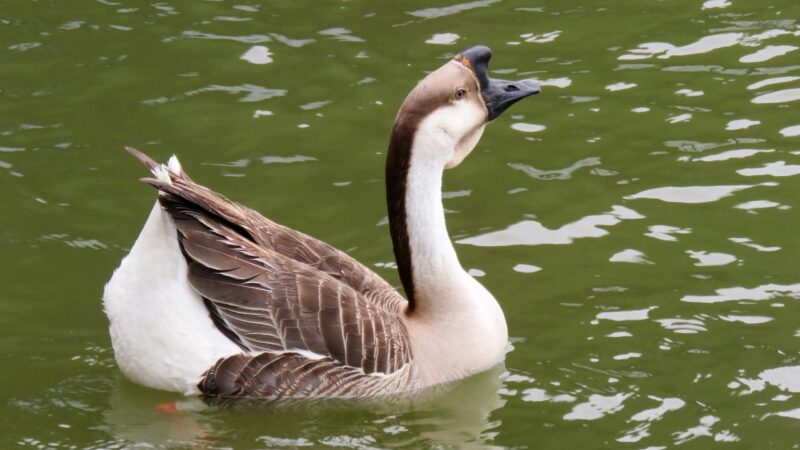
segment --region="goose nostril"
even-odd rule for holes
[[[519,89],[516,85],[510,84],[506,86],[504,90],[506,92],[514,92],[519,90]]]

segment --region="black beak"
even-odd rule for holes
[[[511,81],[488,78],[488,64],[492,54],[490,49],[485,46],[479,45],[470,48],[460,53],[454,59],[473,72],[479,83],[483,99],[488,112],[487,122],[495,119],[509,107],[523,98],[539,93],[541,89],[539,84],[531,80]]]
[[[515,103],[524,98],[538,93],[542,90],[539,84],[530,80],[512,81],[488,78],[488,85],[482,89],[482,94],[488,113],[488,117],[487,121],[492,121],[504,112],[508,108]]]

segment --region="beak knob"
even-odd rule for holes
[[[537,94],[541,91],[541,85],[531,80],[512,81],[492,78],[488,77],[488,65],[492,55],[491,50],[487,46],[477,45],[457,54],[454,60],[472,72],[479,83],[483,100],[488,112],[487,121],[492,121],[513,104],[526,97]]]

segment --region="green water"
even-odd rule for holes
[[[794,0],[545,1],[401,2],[257,2],[5,1],[0,9],[0,447],[69,448],[187,447],[228,448],[630,448],[797,448],[800,444],[800,205],[800,3]],[[517,105],[489,127],[474,154],[445,178],[447,222],[462,261],[499,300],[505,311],[514,348],[502,367],[452,386],[444,393],[399,404],[304,404],[287,407],[217,407],[136,386],[122,378],[115,365],[100,300],[103,285],[134,240],[154,200],[154,190],[136,181],[146,171],[120,149],[131,144],[162,160],[174,151],[195,179],[275,219],[344,249],[397,285],[385,216],[382,173],[388,134],[397,107],[415,82],[460,50],[479,42],[493,47],[495,76],[541,79],[544,93]],[[180,399],[182,416],[156,415],[155,405]]]

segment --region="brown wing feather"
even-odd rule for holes
[[[410,389],[413,384],[410,369],[396,376],[368,375],[352,367],[344,366],[330,358],[311,359],[296,353],[287,353],[277,354],[266,352],[256,355],[241,354],[218,360],[204,375],[198,386],[202,394],[219,398],[234,397],[269,398],[346,397],[368,397]]]
[[[171,183],[145,177],[143,181],[178,197],[218,218],[224,223],[260,246],[312,267],[345,283],[360,293],[376,293],[386,290],[390,295],[383,294],[375,296],[376,300],[397,311],[406,309],[407,302],[395,289],[379,276],[345,253],[325,243],[305,234],[273,222],[255,211],[235,203],[203,186],[193,182],[186,174],[176,175],[170,173]]]
[[[347,284],[311,266],[254,243],[203,210],[173,195],[161,195],[161,204],[172,217],[177,229],[179,242],[188,264],[190,285],[204,298],[220,328],[233,335],[233,340],[245,350],[274,352],[304,350],[321,355],[348,367],[360,369],[365,373],[394,373],[412,360],[407,331],[396,310],[357,291]]]

